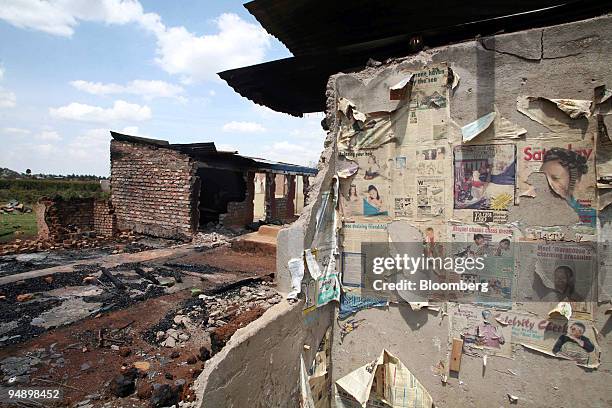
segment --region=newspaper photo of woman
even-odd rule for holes
[[[365,171],[364,179],[366,180],[370,180],[375,178],[379,176],[380,174],[380,167],[376,159],[373,155],[372,155],[368,157],[367,167]]]
[[[581,222],[595,226],[595,209],[582,205],[573,195],[574,189],[584,175],[588,173],[587,159],[573,150],[563,148],[553,147],[544,154],[541,170],[546,176],[551,189],[559,196],[567,201],[580,217]]]
[[[541,169],[545,174],[553,191],[563,198],[568,200],[571,199],[574,188],[584,174],[588,173],[587,159],[574,151],[556,147],[546,151],[543,158],[543,163]]]
[[[377,188],[373,185],[369,185],[367,192],[367,197],[363,199],[363,211],[364,215],[368,216],[383,215],[388,215],[388,212],[382,210],[383,206],[383,201],[379,193]]]

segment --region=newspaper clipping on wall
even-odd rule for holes
[[[464,347],[475,353],[480,353],[508,357],[512,356],[511,339],[512,331],[511,326],[500,324],[495,318],[495,310],[468,304],[460,304],[452,303],[449,305],[450,327],[450,338],[461,338],[464,342]]]
[[[514,200],[516,162],[515,145],[495,144],[497,145],[464,145],[455,147],[454,152],[454,209],[461,209],[507,211],[509,206],[513,204]]]
[[[487,284],[487,292],[479,291],[474,293],[473,301],[499,307],[510,308],[512,304],[512,291],[514,280],[515,256],[514,231],[511,227],[493,226],[489,227],[477,225],[452,225],[450,228],[451,240],[453,248],[453,255],[461,257],[481,257],[485,267],[481,270],[463,273],[461,277],[464,281]]]
[[[528,180],[529,176],[534,172],[542,172],[546,175],[550,188],[558,196],[566,200],[568,206],[574,209],[580,219],[580,223],[594,227],[596,222],[595,203],[596,178],[595,171],[595,157],[592,139],[568,141],[568,137],[562,138],[556,138],[532,140],[518,144],[518,162],[517,203],[521,195],[532,196],[536,194]]]
[[[578,365],[590,368],[597,368],[600,363],[600,356],[601,350],[598,343],[597,334],[592,322],[587,320],[567,319],[562,318],[556,319],[544,319],[532,315],[503,311],[497,313],[495,317],[498,321],[512,328],[512,343],[519,344],[539,352],[556,357],[575,361]]]

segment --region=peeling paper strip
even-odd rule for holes
[[[477,119],[477,120],[466,125],[461,128],[462,135],[462,139],[463,143],[471,141],[485,130],[490,127],[494,120],[497,114],[496,112],[492,112]]]
[[[409,302],[409,304],[411,308],[413,311],[417,310],[421,310],[422,308],[430,306],[428,302]]]
[[[321,276],[321,272],[318,264],[311,249],[307,249],[304,251],[304,255],[308,269],[309,272],[312,278],[316,280],[317,279]]]
[[[406,77],[396,84],[389,88],[389,100],[400,100],[405,98],[407,91],[412,80],[414,74],[411,73]]]
[[[600,188],[598,191],[598,199],[597,206],[599,211],[603,210],[611,204],[612,204],[612,188],[605,188],[607,189]]]
[[[337,176],[340,178],[344,179],[349,177],[355,174],[359,170],[359,166],[358,163],[352,160],[346,160],[341,163],[345,163],[345,166],[337,171]]]
[[[553,318],[557,318],[562,317],[568,320],[571,318],[572,314],[572,308],[570,303],[568,302],[559,302],[548,314],[549,317]]]
[[[304,276],[304,263],[302,258],[293,258],[288,261],[288,266],[291,278],[291,290],[287,296],[287,299],[297,299],[298,294],[301,292],[301,283]]]
[[[460,82],[460,76],[453,70],[449,67],[448,70],[449,75],[448,76],[449,80],[453,79],[451,80],[449,85],[452,91],[456,89]]]
[[[570,119],[578,119],[582,117],[587,118],[591,116],[590,108],[593,102],[584,100],[556,99],[550,99],[541,97],[525,96],[519,96],[517,99],[517,110],[531,119],[556,132],[563,130],[567,130],[571,123]]]
[[[602,104],[609,100],[612,96],[612,90],[608,89],[605,85],[602,85],[597,87],[594,90],[594,102],[597,106],[598,105]]]
[[[301,402],[300,407],[305,408],[315,408],[315,404],[311,392],[308,373],[304,361],[303,356],[300,356],[300,392]]]
[[[517,139],[526,134],[527,130],[513,123],[507,119],[500,116],[498,121],[495,121],[495,132],[494,139]]]
[[[582,117],[586,117],[588,118],[591,114],[591,108],[592,102],[587,100],[558,99],[552,99],[542,98],[552,102],[556,104],[558,108],[568,115],[570,118],[575,119]]]
[[[356,120],[364,122],[366,119],[366,115],[356,109],[356,105],[348,99],[344,98],[340,98],[338,102],[338,110],[342,112],[349,120],[351,115]]]

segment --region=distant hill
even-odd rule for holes
[[[0,168],[0,178],[12,178],[10,179],[19,178],[23,178],[24,176],[23,174],[15,171],[8,168]]]

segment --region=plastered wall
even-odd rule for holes
[[[602,240],[609,240],[609,210],[597,211],[599,194],[593,178],[583,177],[582,191],[562,197],[544,173],[536,171],[524,179],[526,163],[520,163],[524,148],[532,142],[544,145],[546,137],[557,137],[556,143],[595,149],[597,126],[594,115],[577,119],[553,113],[560,127],[555,130],[517,110],[517,100],[525,96],[592,101],[595,87],[612,84],[612,72],[606,57],[612,49],[612,17],[606,16],[585,21],[497,36],[425,51],[411,57],[369,67],[359,72],[336,75],[330,78],[327,91],[329,135],[310,197],[311,204],[293,226],[280,232],[277,262],[277,279],[281,290],[290,291],[290,277],[286,264],[290,258],[302,256],[304,249],[312,246],[314,215],[321,204],[321,192],[330,189],[332,175],[344,165],[336,165],[343,155],[337,141],[342,139],[343,125],[338,102],[347,99],[358,113],[366,113],[369,119],[383,112],[391,123],[391,136],[383,143],[399,150],[398,138],[412,137],[409,120],[393,114],[401,110],[402,99],[391,100],[389,89],[410,74],[442,66],[448,67],[461,79],[448,92],[447,103],[437,108],[447,110],[445,141],[415,142],[417,153],[423,147],[446,147],[442,160],[446,169],[441,184],[445,197],[436,215],[426,206],[398,215],[392,183],[383,199],[387,206],[374,215],[379,219],[365,219],[360,206],[352,215],[341,208],[343,219],[339,233],[340,256],[348,243],[344,241],[347,223],[389,223],[401,219],[411,225],[426,242],[425,227],[434,225],[444,231],[437,241],[449,240],[455,224],[513,228],[512,239],[542,242],[542,227],[554,227],[564,241],[600,240],[599,254],[610,250]],[[449,316],[437,310],[414,310],[405,302],[392,301],[387,308],[366,308],[350,317],[362,322],[341,341],[340,325],[334,325],[332,353],[332,381],[336,380],[376,358],[384,347],[399,358],[426,388],[440,407],[472,407],[513,406],[507,394],[518,397],[519,406],[540,407],[609,406],[612,400],[609,388],[610,350],[610,328],[608,294],[609,282],[601,276],[588,321],[594,330],[588,335],[598,339],[600,363],[597,369],[580,368],[575,361],[565,360],[532,350],[512,341],[510,357],[490,356],[485,368],[481,354],[472,355],[464,348],[460,373],[443,384],[438,366],[441,361],[448,367],[450,335]],[[454,148],[463,144],[502,145],[516,146],[516,170],[511,191],[501,182],[500,194],[510,193],[513,198],[494,208],[488,199],[487,207],[456,208],[473,198],[457,197],[457,169]],[[462,141],[461,128],[492,112],[496,113],[496,121],[471,142]],[[513,303],[513,309],[545,320],[552,303]],[[413,177],[410,161],[431,160],[418,154],[394,165],[405,170],[405,178]],[[347,183],[340,180],[340,194],[350,198],[350,185],[354,179],[349,178]],[[416,200],[421,191],[408,187],[405,196]],[[374,180],[356,188],[363,196]],[[474,208],[490,213],[491,218],[474,215]],[[580,211],[568,204],[573,197],[580,203]],[[359,161],[361,170],[368,165]],[[596,163],[590,160],[591,172]]]
[[[204,408],[233,407],[299,407],[300,354],[304,354],[306,359],[311,360],[332,321],[332,307],[322,308],[313,313],[305,320],[302,316],[303,302],[291,304],[284,301],[266,311],[263,316],[246,327],[238,330],[222,350],[207,362],[204,370],[195,383],[197,399],[195,406]]]

